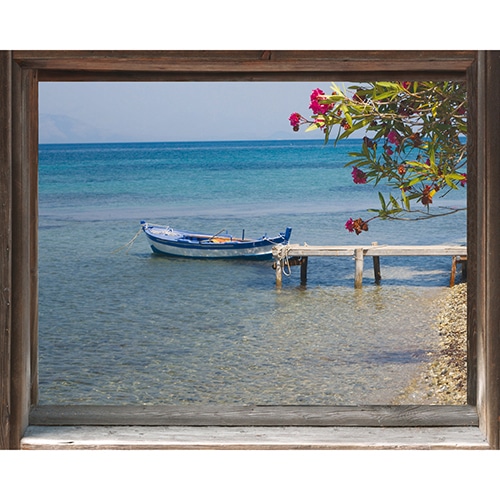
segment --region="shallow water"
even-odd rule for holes
[[[142,234],[128,250],[121,248],[138,232],[140,219],[214,233],[225,227],[236,235],[244,228],[247,236],[273,235],[292,225],[292,242],[314,244],[418,244],[465,243],[465,213],[418,223],[373,222],[369,232],[357,238],[343,229],[345,220],[354,214],[366,217],[366,206],[377,206],[350,181],[347,169],[324,166],[325,152],[315,144],[302,146],[303,166],[295,150],[259,143],[255,154],[250,145],[234,150],[231,145],[216,143],[207,150],[196,144],[183,161],[172,166],[168,162],[186,154],[184,144],[177,153],[166,145],[121,145],[41,147],[40,163],[40,403],[299,404],[386,404],[404,388],[438,342],[437,333],[431,333],[435,300],[446,291],[452,258],[382,258],[382,285],[375,286],[368,258],[362,290],[353,289],[354,262],[349,258],[309,258],[307,288],[301,287],[298,266],[283,281],[283,290],[276,290],[271,262],[212,261],[164,258],[153,255]]]

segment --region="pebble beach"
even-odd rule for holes
[[[394,404],[428,404],[459,405],[466,404],[467,396],[467,287],[465,282],[450,288],[448,293],[437,305],[436,328],[439,335],[439,346],[436,352],[428,353],[429,361],[421,372],[406,389],[394,402]]]

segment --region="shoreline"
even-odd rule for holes
[[[392,404],[463,405],[467,404],[467,283],[456,284],[437,304],[436,327],[440,338],[438,349],[434,352],[429,354],[430,358],[429,362],[425,363],[420,373],[400,395],[395,398]]]

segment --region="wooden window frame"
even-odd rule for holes
[[[500,294],[500,269],[494,256],[500,255],[500,226],[496,220],[500,205],[495,187],[500,185],[500,88],[500,51],[141,51],[0,51],[0,390],[0,448],[217,448],[499,448],[500,382],[500,310],[497,299]],[[469,94],[468,173],[468,404],[463,406],[356,406],[200,408],[142,407],[37,406],[38,230],[38,81],[374,81],[378,80],[466,80]],[[120,437],[111,442],[110,433]]]

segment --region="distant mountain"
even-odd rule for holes
[[[87,123],[77,120],[66,115],[40,114],[39,119],[39,143],[68,143],[91,142],[101,142],[106,139],[100,129]]]

